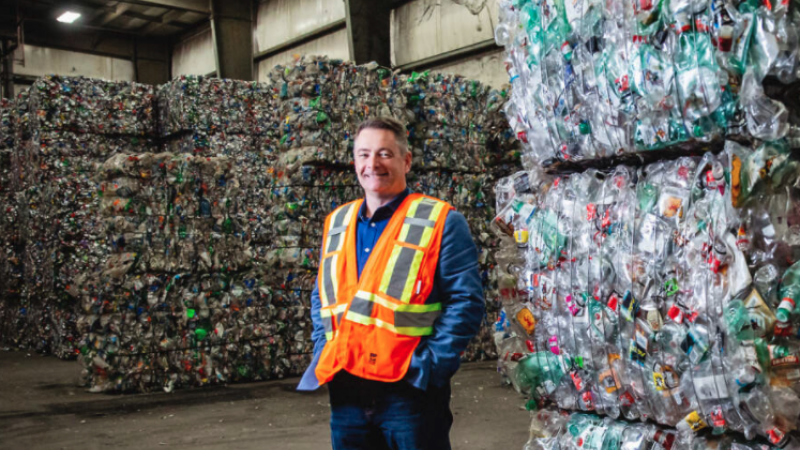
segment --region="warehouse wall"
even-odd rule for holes
[[[172,60],[172,78],[182,75],[206,75],[216,71],[216,66],[211,29],[207,29],[186,37],[175,45],[173,49]]]
[[[320,30],[344,21],[346,17],[344,0],[262,0],[258,5],[255,34],[255,51],[256,55],[275,49],[293,40],[299,40],[298,44],[267,56],[257,62],[256,68],[258,81],[264,81],[268,72],[277,64],[284,65],[293,61],[297,55],[326,55],[332,58],[349,60],[349,45],[346,29],[341,27],[337,30],[306,41],[304,37],[311,35]]]
[[[297,55],[327,55],[328,57],[336,59],[349,60],[349,49],[347,29],[343,29],[298,46],[292,48],[260,61],[257,66],[258,75],[257,79],[264,82],[268,73],[275,65],[279,64],[284,65],[294,60]]]
[[[485,0],[478,9],[457,3],[453,0],[415,0],[394,10],[392,16],[392,60],[394,65],[403,65],[447,52],[460,49],[489,40],[493,39],[498,9],[497,0]]]
[[[331,24],[345,19],[345,9],[343,0],[262,0],[258,7],[256,19],[255,42],[255,52],[258,53],[269,49],[288,41],[307,34]]]
[[[393,65],[401,66],[452,52],[489,44],[493,41],[494,27],[497,22],[497,0],[474,1],[456,0],[414,0],[393,11],[391,24]],[[264,55],[256,62],[256,80],[264,81],[268,72],[276,65],[291,63],[297,55],[327,55],[332,58],[349,60],[349,44],[346,30],[342,27],[319,37],[304,39],[316,31],[343,22],[346,16],[344,0],[263,0],[258,4],[254,34],[254,53]],[[457,73],[483,82],[498,88],[509,81],[502,63],[502,50],[490,50],[477,54],[471,54],[447,63],[427,66],[434,72]],[[172,59],[172,77],[187,74],[207,74],[215,71],[213,41],[210,29],[181,41],[174,49]],[[294,40],[300,43],[273,53],[263,54]]]
[[[33,76],[37,77],[48,74],[71,75],[81,75],[89,77],[120,81],[132,81],[134,77],[134,65],[130,60],[57,49],[32,45],[24,45],[24,65],[15,62],[13,69],[14,75]]]
[[[504,84],[508,84],[509,80],[508,74],[505,69],[503,62],[505,58],[503,50],[494,50],[489,52],[454,62],[435,66],[430,69],[432,73],[441,73],[462,75],[470,79],[478,80],[495,88],[501,88]]]

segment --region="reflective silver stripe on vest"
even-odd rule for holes
[[[394,315],[394,324],[396,328],[407,327],[427,327],[432,326],[435,321],[440,315],[441,311],[434,311],[421,313],[415,312],[396,311]]]
[[[320,314],[325,332],[326,339],[329,340],[333,339],[334,329],[334,315],[336,319],[336,324],[340,324],[343,316],[347,308],[347,304],[342,303],[329,308],[324,308],[320,310]]]
[[[321,281],[319,287],[319,291],[322,307],[336,304],[338,287],[337,276],[337,269],[338,253],[343,245],[344,240],[349,220],[354,204],[350,203],[335,211],[327,234],[324,238],[326,241],[324,245],[326,249],[320,264]]]
[[[436,201],[427,198],[423,198],[418,205],[413,217],[407,217],[404,222],[409,227],[407,235],[404,242],[414,245],[420,245],[425,228],[428,227],[433,228],[436,222],[429,219],[433,210],[436,205]]]
[[[331,316],[325,316],[327,317],[322,317],[322,321],[324,326],[324,328],[326,335],[333,332],[333,320]]]
[[[423,336],[432,334],[434,323],[441,313],[441,303],[420,305],[412,304],[400,304],[383,298],[365,291],[359,291],[351,303],[346,316],[348,320],[367,326],[375,326],[389,330],[397,334],[411,336]],[[392,320],[388,322],[372,316],[377,305],[392,312]],[[375,316],[386,317],[384,313]]]
[[[343,235],[346,231],[349,223],[346,222],[354,205],[353,203],[343,206],[334,216],[330,228],[326,237],[328,241],[328,244],[326,248],[326,253],[337,251],[341,249],[341,245],[344,239]]]
[[[420,251],[407,247],[396,246],[395,249],[399,248],[399,253],[393,268],[388,268],[392,271],[389,283],[385,293],[391,297],[398,299],[402,299],[407,285],[409,274],[411,272],[414,261]]]
[[[324,290],[324,300],[321,296],[323,307],[331,305],[336,303],[336,289],[337,287],[334,282],[334,276],[333,271],[336,271],[337,256],[339,255],[333,255],[322,260],[322,287]]]
[[[369,317],[371,316],[374,308],[375,303],[374,303],[367,298],[360,297],[358,294],[353,299],[350,305],[349,311],[350,311]]]
[[[405,303],[410,303],[413,296],[421,293],[421,286],[417,280],[427,248],[432,239],[437,221],[446,210],[446,203],[423,197],[412,202],[408,209],[396,243],[382,276],[379,292]]]

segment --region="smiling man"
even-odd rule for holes
[[[450,379],[459,367],[460,354],[477,332],[485,311],[476,252],[465,218],[444,201],[408,191],[406,180],[412,161],[403,124],[391,118],[378,118],[365,121],[358,128],[354,147],[355,168],[365,198],[338,207],[325,220],[319,273],[312,297],[311,313],[313,324],[314,358],[297,389],[310,391],[328,383],[331,402],[331,436],[334,449],[450,450],[449,432],[453,419],[450,409]]]

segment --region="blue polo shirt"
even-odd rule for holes
[[[431,296],[439,299],[443,306],[442,313],[434,324],[434,333],[430,336],[423,337],[412,358],[405,380],[420,389],[426,390],[429,384],[440,387],[446,385],[459,366],[460,356],[473,336],[477,333],[485,313],[483,292],[478,265],[478,254],[467,223],[463,215],[455,211],[450,211],[446,219],[433,288]],[[390,220],[410,191],[407,189],[392,201],[376,210],[370,218],[366,217],[366,202],[362,203],[357,219],[356,234],[358,274],[359,278],[375,246]],[[316,284],[311,296],[311,316],[313,324],[314,357],[298,386],[297,390],[314,390],[320,387],[314,372],[326,341],[324,329],[320,316],[321,304]]]

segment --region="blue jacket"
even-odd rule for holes
[[[405,380],[418,389],[426,390],[429,383],[439,387],[446,385],[459,366],[460,356],[473,336],[477,333],[485,313],[484,299],[477,258],[477,251],[464,215],[451,210],[446,219],[432,294],[444,304],[442,313],[434,324],[434,334],[422,338],[414,353]],[[373,248],[393,215],[410,191],[407,189],[391,202],[376,210],[371,219],[365,216],[366,202],[359,211],[357,226],[357,261],[359,278]],[[314,357],[296,389],[309,392],[318,388],[319,384],[315,374],[315,369],[326,340],[320,316],[321,303],[316,285],[311,296],[311,314],[313,325]]]

